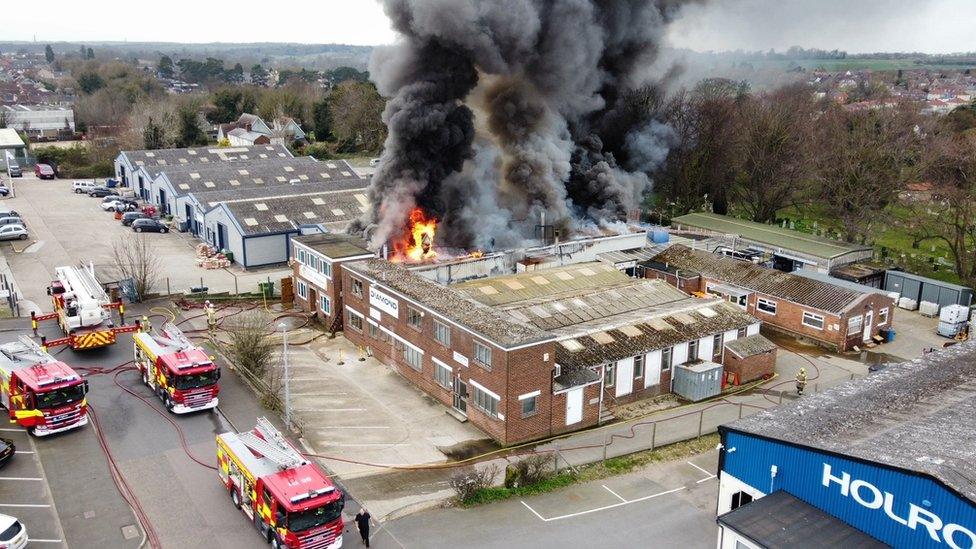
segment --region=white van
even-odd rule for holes
[[[86,194],[97,185],[94,181],[88,181],[77,180],[72,182],[72,189],[74,193],[79,194]]]
[[[26,529],[19,520],[11,516],[0,514],[0,546],[12,549],[22,549],[26,547],[28,543],[28,535]]]

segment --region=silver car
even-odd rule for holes
[[[17,239],[24,240],[29,237],[27,229],[23,225],[17,224],[11,224],[0,227],[0,240],[13,240]]]

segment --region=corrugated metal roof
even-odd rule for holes
[[[673,224],[688,227],[700,229],[715,233],[739,235],[745,239],[773,247],[796,251],[816,258],[829,259],[858,251],[872,251],[872,248],[850,244],[775,226],[730,217],[712,213],[691,213],[673,219]]]
[[[755,335],[736,339],[725,343],[725,347],[739,358],[743,358],[757,355],[775,350],[777,346],[760,334]]]
[[[455,284],[454,287],[486,305],[502,305],[565,292],[604,287],[628,282],[630,278],[610,265],[597,262],[592,262],[536,271],[530,271],[518,274],[477,280]]]

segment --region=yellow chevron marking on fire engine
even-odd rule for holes
[[[75,348],[81,349],[101,346],[114,343],[115,339],[115,334],[111,330],[107,331],[93,332],[75,337]]]
[[[38,410],[17,410],[13,412],[16,419],[25,419],[33,417],[44,417],[43,411]]]

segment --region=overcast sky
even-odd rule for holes
[[[231,3],[208,0],[165,0],[159,3],[142,0],[46,0],[42,11],[27,11],[20,15],[30,24],[2,25],[0,39],[24,40],[57,41],[269,42],[334,43],[369,45],[393,42],[394,35],[378,3],[372,0],[315,0],[303,3]],[[785,49],[793,45],[844,50],[851,52],[900,51],[950,52],[976,50],[976,0],[713,0],[701,6],[690,7],[671,31],[672,44],[701,51],[736,49],[756,50]]]

